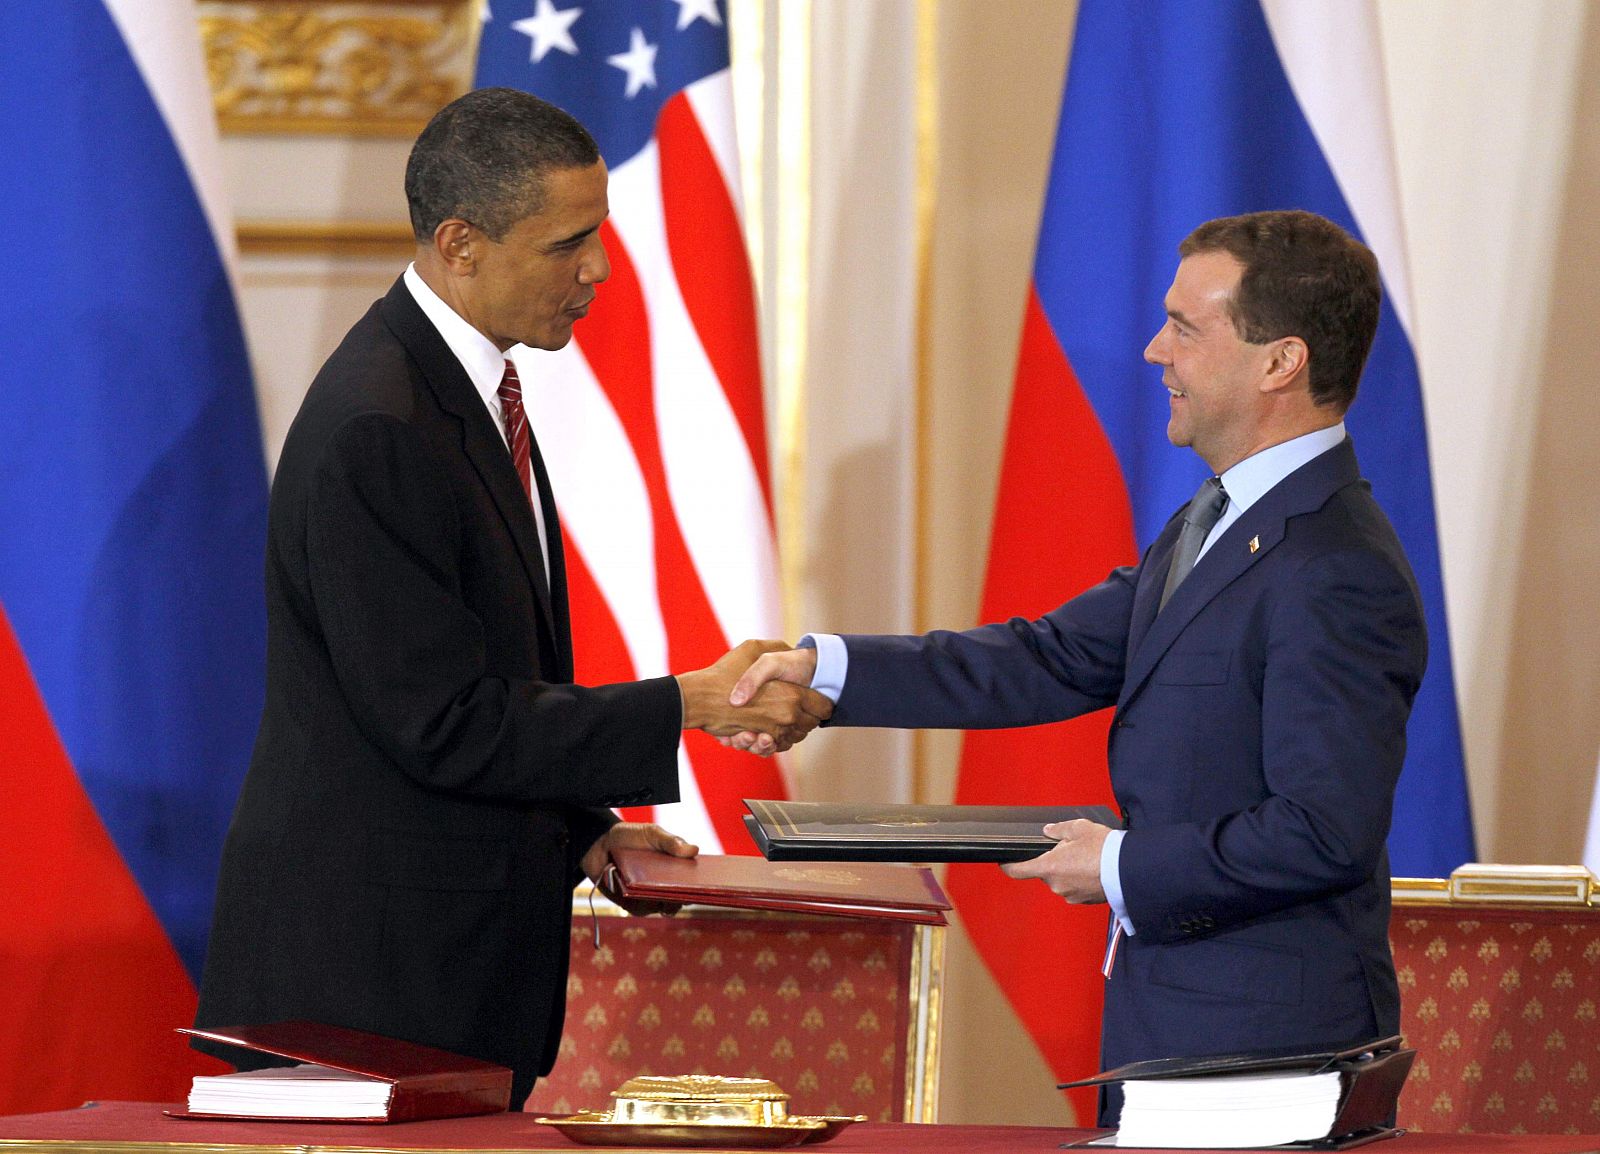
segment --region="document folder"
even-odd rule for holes
[[[387,1106],[377,1113],[311,1117],[305,1114],[236,1112],[169,1112],[175,1117],[211,1118],[215,1117],[364,1122],[397,1122],[506,1111],[509,1105],[512,1073],[508,1068],[434,1048],[356,1030],[303,1020],[262,1025],[199,1029],[178,1029],[181,1033],[225,1045],[349,1073],[387,1085]]]
[[[745,822],[762,854],[772,861],[997,862],[1023,861],[1038,856],[1057,844],[1041,832],[1045,824],[1081,818],[1114,828],[1122,826],[1114,811],[1102,806],[978,806],[869,803],[827,803],[745,799],[750,814]]]
[[[1340,1085],[1338,1103],[1328,1134],[1315,1140],[1285,1144],[1285,1148],[1344,1149],[1400,1134],[1393,1126],[1398,1100],[1416,1051],[1405,1048],[1400,1035],[1341,1049],[1321,1051],[1270,1051],[1142,1061],[1121,1066],[1087,1079],[1058,1084],[1060,1090],[1122,1082],[1225,1077],[1234,1075],[1300,1073],[1308,1074],[1337,1073]]]
[[[780,863],[753,857],[702,855],[687,859],[645,850],[625,849],[613,853],[622,896],[734,908],[769,909],[852,917],[872,917],[944,926],[951,904],[928,869],[880,863]]]

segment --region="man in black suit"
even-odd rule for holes
[[[1361,477],[1344,422],[1379,322],[1380,284],[1373,254],[1327,219],[1289,210],[1215,220],[1185,239],[1162,326],[1145,350],[1169,396],[1168,439],[1195,451],[1215,475],[1132,565],[1034,621],[1021,620],[917,637],[815,637],[815,647],[764,654],[739,683],[735,699],[775,677],[824,688],[837,700],[834,725],[985,728],[1040,724],[1112,707],[1108,766],[1126,830],[1078,820],[1044,828],[1059,844],[1038,858],[1004,867],[1012,877],[1041,879],[1069,902],[1111,902],[1116,932],[1105,991],[1102,1058],[1108,1068],[1136,1060],[1276,1048],[1331,1049],[1398,1032],[1400,995],[1387,939],[1390,877],[1385,843],[1405,747],[1405,725],[1427,661],[1425,627],[1416,584],[1398,539]],[[1116,1093],[1102,1100],[1102,1124],[1115,1124]],[[760,751],[770,743],[748,734],[733,743]]]
[[[703,671],[600,687],[575,686],[557,509],[505,354],[513,345],[561,349],[610,272],[598,231],[607,214],[607,170],[590,135],[567,114],[525,93],[491,88],[470,93],[441,111],[419,137],[405,172],[417,247],[414,264],[349,333],[314,380],[284,445],[272,492],[267,567],[269,635],[266,703],[253,759],[226,843],[197,1023],[208,1027],[307,1018],[429,1044],[512,1067],[518,1104],[553,1062],[563,1021],[571,889],[580,876],[600,877],[612,850],[628,844],[686,857],[696,849],[654,825],[618,823],[607,807],[677,801],[679,729],[759,730],[780,746],[796,740],[832,708],[814,692],[783,686],[744,717],[726,704],[733,681],[761,649],[746,645]],[[222,1055],[244,1065],[262,1060],[230,1051]]]

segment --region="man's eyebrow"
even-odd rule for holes
[[[609,218],[609,212],[606,218],[592,226],[578,231],[570,235],[551,242],[551,247],[560,247],[586,238],[598,231],[605,220]]]
[[[1167,305],[1165,309],[1167,315],[1174,320],[1188,327],[1194,327],[1192,322],[1181,310]]]

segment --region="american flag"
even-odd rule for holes
[[[778,585],[753,286],[743,241],[726,12],[718,0],[494,0],[485,10],[476,84],[522,88],[569,111],[594,134],[609,170],[611,217],[602,230],[613,272],[571,345],[555,354],[524,352],[517,357],[529,417],[551,474],[564,534],[577,680],[589,685],[702,668],[743,638],[778,635]],[[710,851],[748,849],[741,798],[787,796],[777,765],[723,748],[703,734],[690,733],[679,751],[683,803],[658,809],[654,818]]]

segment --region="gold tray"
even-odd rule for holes
[[[791,1116],[781,1121],[763,1124],[743,1123],[633,1122],[613,1121],[610,1113],[586,1111],[568,1116],[539,1116],[533,1121],[551,1126],[573,1141],[588,1145],[627,1146],[645,1143],[682,1147],[721,1147],[732,1146],[774,1148],[827,1141],[854,1122],[866,1120],[866,1116]]]

